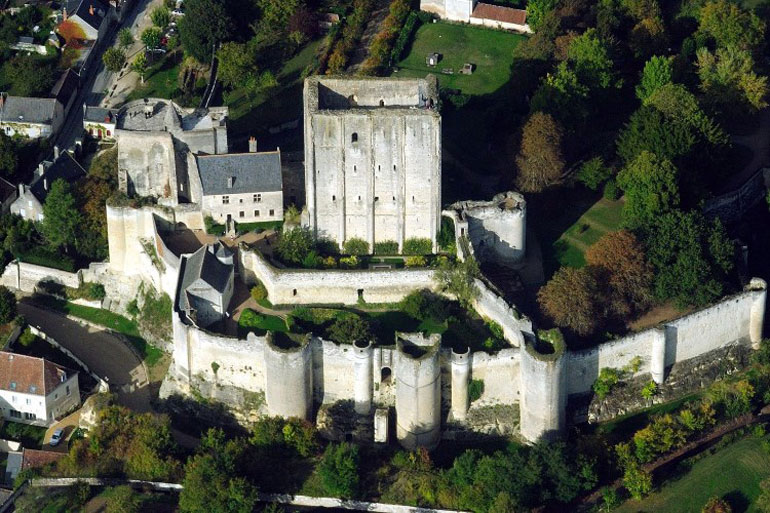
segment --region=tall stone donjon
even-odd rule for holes
[[[435,76],[424,79],[352,79],[313,77],[304,82],[306,213],[304,220],[318,238],[329,238],[342,246],[347,239],[356,238],[368,241],[371,251],[377,242],[392,241],[398,243],[400,250],[405,240],[412,238],[430,239],[436,250],[436,239],[440,224],[441,196],[441,119],[437,109],[438,91]]]

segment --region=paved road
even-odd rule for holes
[[[126,345],[123,341],[106,331],[84,326],[58,313],[40,308],[23,301],[18,304],[19,311],[29,323],[39,328],[79,358],[96,374],[107,379],[113,392],[117,394],[117,402],[139,412],[151,411],[150,399],[151,395],[148,384],[148,378],[144,367],[139,359]]]

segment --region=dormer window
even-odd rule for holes
[[[34,385],[30,385],[29,390],[30,393],[36,393],[37,389],[38,388]]]
[[[235,177],[228,177],[227,180],[227,188],[232,188],[234,183]]]
[[[10,382],[10,389],[12,390],[16,390],[17,384],[15,381],[11,381],[13,382]]]

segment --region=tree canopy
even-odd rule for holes
[[[600,296],[600,287],[595,275],[590,268],[583,268],[561,267],[553,276],[537,293],[537,300],[544,314],[558,326],[581,336],[586,336],[594,333],[599,327],[604,316],[601,305],[598,300]]]
[[[43,207],[44,218],[41,224],[41,232],[53,248],[59,248],[71,246],[77,237],[81,218],[76,206],[76,202],[71,190],[70,184],[62,179],[58,179],[52,183]]]
[[[671,58],[658,56],[653,56],[645,64],[640,81],[635,90],[637,98],[644,102],[654,93],[663,86],[673,81],[673,64]]]
[[[680,202],[678,179],[678,170],[669,160],[661,158],[648,151],[642,151],[635,159],[619,172],[617,179],[618,184],[625,193],[625,201],[622,212],[624,223],[631,228],[635,228],[646,225],[654,221],[659,215],[677,208]]]
[[[541,112],[534,112],[529,118],[523,129],[520,151],[516,158],[518,173],[516,177],[516,182],[519,189],[526,192],[539,192],[552,185],[556,184],[561,178],[565,168],[565,163],[562,151],[562,144],[563,130],[559,124],[551,115]]]
[[[717,0],[706,3],[700,10],[698,31],[715,42],[718,47],[726,48],[731,47],[744,50],[753,51],[763,44],[765,31],[765,22],[751,11],[745,10],[735,3],[727,0]]]
[[[7,177],[9,177],[15,173],[18,163],[18,161],[16,145],[11,138],[3,133],[0,133],[0,175]]]
[[[201,62],[206,63],[210,61],[216,45],[221,42],[227,40],[233,28],[233,23],[230,12],[227,8],[223,0],[189,0],[185,2],[186,14],[179,22],[180,41],[185,51]]]
[[[102,56],[105,67],[108,71],[115,73],[121,70],[126,61],[126,56],[123,50],[115,47],[111,47],[106,49]]]

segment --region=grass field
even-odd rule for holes
[[[285,321],[280,317],[262,314],[250,309],[245,309],[241,314],[238,321],[239,332],[239,336],[244,336],[249,332],[253,332],[258,335],[263,335],[268,331],[287,333],[288,329]]]
[[[149,68],[145,76],[144,84],[136,87],[127,97],[126,101],[132,101],[138,99],[149,97],[162,98],[170,99],[175,90],[179,88],[179,80],[180,62],[177,55],[173,54],[167,56]]]
[[[581,267],[585,265],[584,252],[606,233],[620,229],[623,200],[612,201],[575,189],[566,199],[559,216],[540,223],[539,230],[542,241],[546,274],[550,275],[560,266]]]
[[[665,484],[656,492],[641,501],[630,500],[613,511],[617,513],[661,512],[670,513],[698,513],[711,496],[720,496],[731,504],[734,513],[753,513],[759,511],[753,504],[760,492],[759,482],[770,475],[770,454],[762,448],[762,438],[750,437],[728,446],[695,462],[686,474]]]
[[[488,94],[500,89],[510,78],[514,49],[526,36],[500,31],[465,25],[438,22],[425,24],[418,29],[408,56],[397,64],[399,71],[391,76],[423,77],[429,73],[437,74],[441,86],[461,90],[464,94],[477,95]],[[435,68],[428,67],[425,62],[426,57],[434,51],[442,55],[441,59]],[[472,63],[477,67],[472,75],[461,75],[457,73],[464,63]],[[455,72],[451,75],[443,74],[441,70],[450,68]]]

